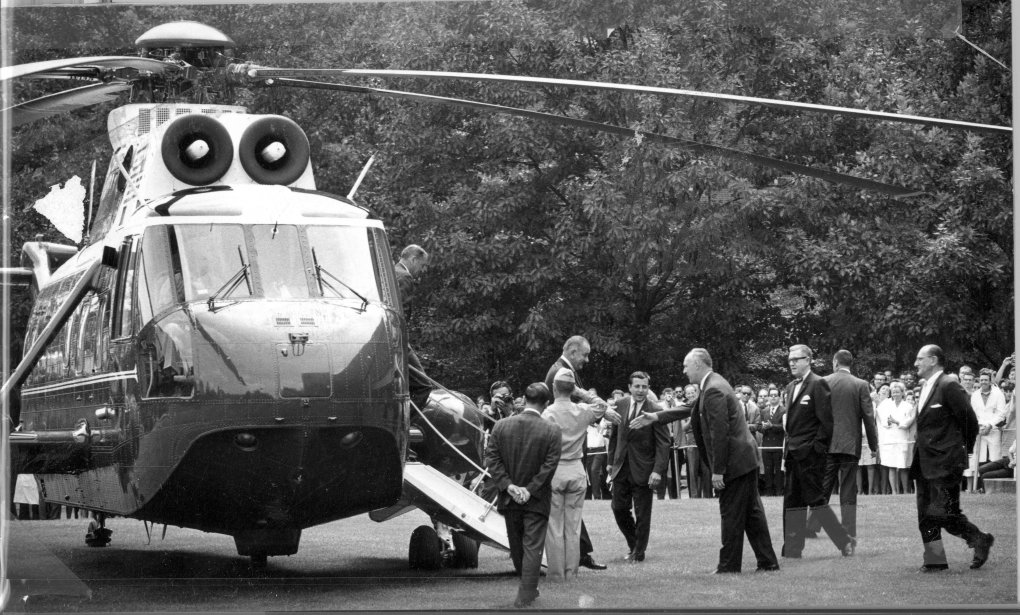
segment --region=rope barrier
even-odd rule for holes
[[[439,430],[424,414],[412,400],[411,406],[425,422],[436,434],[446,444],[472,466],[484,474],[488,475],[487,470],[479,466],[472,460],[465,455],[442,434]]]

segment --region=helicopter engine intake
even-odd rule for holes
[[[287,185],[297,180],[304,173],[310,158],[310,149],[308,140],[304,132],[293,120],[280,116],[268,116],[255,121],[244,131],[239,144],[239,156],[242,166],[250,178],[261,184],[276,184]]]
[[[209,116],[198,114],[188,114],[178,118],[167,128],[162,141],[161,150],[163,162],[170,173],[179,181],[198,186],[208,185],[221,179],[230,168],[233,161],[234,151],[233,144],[229,131],[217,120]]]

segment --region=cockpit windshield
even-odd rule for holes
[[[385,259],[386,242],[382,229],[357,226],[306,226],[275,224],[253,225],[206,223],[153,226],[146,230],[142,243],[142,270],[138,275],[141,316],[144,321],[172,306],[183,302],[210,301],[219,305],[250,298],[281,299],[351,299],[363,303],[391,300],[392,292],[383,292],[390,275],[380,273],[380,259]]]

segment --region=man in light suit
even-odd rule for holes
[[[941,537],[941,529],[964,539],[974,551],[971,569],[980,568],[987,560],[994,538],[990,533],[982,533],[962,512],[960,505],[960,490],[963,473],[968,464],[968,452],[972,450],[978,434],[978,421],[964,388],[944,374],[944,354],[937,345],[926,345],[919,351],[914,364],[920,377],[926,381],[919,402],[916,442],[910,473],[915,482],[919,524],[924,550],[922,572],[936,572],[948,569],[948,563]]]
[[[828,383],[811,371],[812,350],[805,345],[795,345],[790,348],[789,357],[790,370],[795,379],[786,387],[787,409],[786,429],[787,435],[784,454],[786,472],[783,508],[784,512],[784,544],[782,550],[783,558],[802,558],[807,529],[808,512],[815,516],[832,541],[844,556],[853,556],[857,540],[849,535],[827,503],[829,493],[823,487],[826,459],[833,435],[833,417]]]
[[[572,402],[602,405],[607,403],[600,398],[584,388],[578,373],[587,363],[591,348],[590,344],[584,336],[576,335],[571,337],[564,343],[562,355],[552,365],[547,372],[545,382],[550,391],[554,391],[554,379],[559,370],[565,368],[573,373],[575,381],[575,389],[570,398]],[[582,519],[580,542],[580,566],[593,570],[605,570],[608,566],[596,562],[592,556],[593,547],[586,527]],[[605,415],[610,422],[619,421],[620,417],[610,408]]]
[[[644,561],[647,544],[649,539],[653,492],[666,472],[669,455],[670,440],[666,422],[656,422],[640,428],[631,428],[629,421],[645,412],[656,412],[662,410],[661,406],[647,398],[649,390],[649,375],[639,371],[631,374],[629,388],[631,394],[613,402],[614,410],[625,417],[624,421],[614,427],[609,439],[608,451],[609,465],[607,469],[612,483],[612,507],[617,523],[627,542],[630,551],[626,559],[630,564]]]
[[[520,608],[531,605],[538,596],[538,583],[551,505],[552,481],[561,456],[561,430],[557,425],[542,418],[541,413],[549,402],[550,394],[543,382],[530,384],[525,393],[526,407],[521,413],[498,421],[493,428],[485,450],[485,465],[499,491],[497,510],[504,516],[512,561],[522,577],[514,606]]]
[[[834,486],[838,484],[842,525],[850,536],[857,537],[856,520],[857,489],[856,474],[862,448],[862,423],[872,455],[878,450],[877,429],[868,383],[851,375],[850,368],[854,359],[849,351],[841,349],[833,356],[833,373],[823,379],[829,384],[833,419],[833,433],[826,460],[822,489],[827,500]],[[821,527],[816,518],[811,520],[812,529],[816,532]]]
[[[744,532],[757,559],[757,571],[778,571],[779,566],[772,544],[764,510],[758,489],[758,466],[757,445],[747,425],[742,405],[725,379],[712,371],[712,359],[705,349],[695,348],[684,358],[684,372],[692,383],[699,382],[702,392],[692,414],[693,433],[699,450],[711,469],[713,487],[720,492],[719,500],[722,541],[716,573],[739,573],[741,568]]]

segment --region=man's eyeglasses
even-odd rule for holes
[[[808,360],[808,357],[804,356],[799,356],[801,357],[790,357],[789,359],[789,363],[795,363],[802,360]]]

